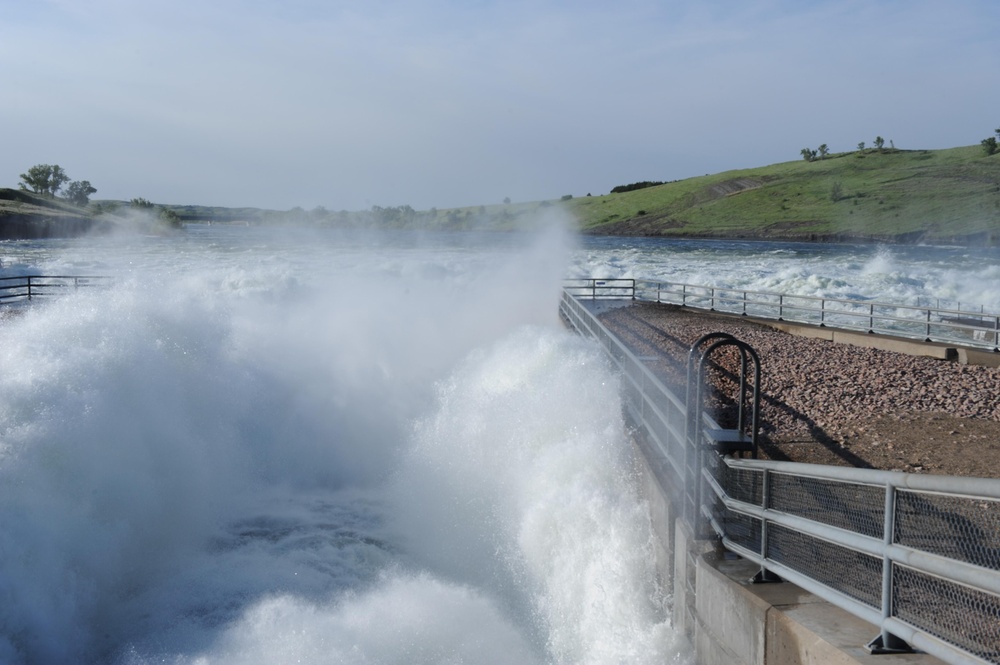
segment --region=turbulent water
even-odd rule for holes
[[[876,300],[887,303],[981,310],[1000,313],[1000,248],[860,245],[717,241],[678,241],[636,238],[590,238],[574,258],[574,275],[601,277],[627,277],[710,286],[833,298]]]
[[[615,378],[597,349],[561,329],[556,313],[560,282],[568,274],[639,277],[766,290],[902,299],[918,296],[962,300],[1000,310],[997,255],[978,251],[599,239],[572,240],[556,226],[538,235],[357,234],[201,226],[176,237],[127,237],[0,243],[0,274],[99,274],[117,277],[110,291],[83,290],[1,319],[0,341],[0,663],[689,663],[689,649],[671,628],[669,601],[654,576],[650,525],[632,473]]]
[[[367,235],[205,226],[173,238],[127,237],[0,244],[3,274],[103,274],[118,278],[111,291],[82,291],[2,318],[0,335],[0,663],[686,663],[686,650],[670,627],[668,601],[652,572],[650,523],[634,485],[614,377],[597,349],[561,329],[557,316],[558,289],[571,257],[567,236],[556,228],[536,236]]]

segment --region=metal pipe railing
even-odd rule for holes
[[[71,276],[49,275],[25,275],[0,278],[0,305],[23,301],[30,301],[36,298],[60,295],[69,290],[99,286],[108,286],[113,281],[113,277],[103,276]]]
[[[665,473],[671,501],[680,506],[696,494],[701,502],[696,513],[717,535],[726,548],[761,566],[762,570],[791,582],[875,625],[880,634],[867,646],[875,653],[914,646],[950,663],[1000,662],[1000,571],[1000,480],[918,474],[773,461],[721,458],[703,467],[695,480],[708,489],[692,493],[685,489],[685,460],[713,455],[701,436],[688,437],[684,432],[690,406],[675,395],[569,291],[564,291],[560,310],[575,329],[597,339],[624,376],[623,402],[634,429],[650,445],[642,448],[653,468]],[[719,427],[709,417],[702,418],[702,427]],[[632,297],[640,298],[644,282],[638,282]],[[691,285],[680,285],[682,294],[691,295]],[[742,484],[760,488],[750,492]],[[692,524],[695,534],[705,530]]]
[[[582,278],[570,281],[582,284],[581,288],[589,289],[594,299],[624,298],[672,304],[757,317],[858,330],[876,334],[889,334],[938,342],[955,343],[1000,351],[1000,313],[988,313],[982,305],[975,309],[950,308],[880,302],[872,300],[835,298],[706,286],[676,282],[635,279],[611,279]]]

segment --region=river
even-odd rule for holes
[[[805,245],[574,237],[557,224],[538,234],[353,233],[197,225],[174,237],[123,236],[0,243],[0,277],[18,274],[101,274],[117,278],[112,290],[86,289],[3,318],[0,334],[0,663],[691,663],[690,647],[670,627],[670,599],[655,577],[651,526],[634,478],[615,377],[598,349],[562,329],[555,311],[564,276],[636,277],[831,296],[954,299],[1000,309],[996,250]]]

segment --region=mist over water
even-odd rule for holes
[[[617,380],[598,350],[560,328],[557,317],[559,286],[574,249],[559,227],[534,236],[357,235],[201,226],[177,238],[112,238],[1,244],[4,274],[112,274],[119,283],[109,292],[81,291],[2,319],[0,336],[0,663],[186,663],[551,663],[686,662],[686,651],[669,626],[667,600],[653,575],[649,521],[635,488],[621,419]]]
[[[963,309],[980,308],[994,312],[1000,311],[1000,289],[995,288],[1000,274],[1000,248],[978,247],[883,246],[873,245],[784,243],[740,241],[677,240],[646,238],[596,238],[584,238],[584,245],[574,256],[572,271],[574,275],[649,279],[708,286],[844,299],[872,299],[889,303],[953,307],[960,303]]]
[[[177,237],[127,237],[0,243],[1,276],[17,274],[98,274],[118,277],[110,292],[81,291],[0,321],[0,663],[634,663],[691,662],[687,649],[669,626],[669,602],[653,574],[649,520],[635,488],[615,378],[598,349],[562,329],[556,316],[560,282],[566,274],[636,277],[817,295],[890,299],[936,297],[1000,308],[996,251],[588,238],[573,241],[557,224],[542,234],[363,234],[198,226]]]

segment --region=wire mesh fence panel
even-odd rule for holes
[[[899,490],[896,497],[896,524],[895,543],[995,570],[1000,570],[1000,502],[984,498]]]
[[[757,506],[763,506],[763,493],[764,473],[760,471],[731,467],[725,464],[720,464],[721,484],[727,495],[732,499]]]
[[[811,536],[778,524],[768,524],[767,558],[786,566],[824,585],[871,607],[877,609],[881,607],[883,562],[881,558],[873,556]]]
[[[717,514],[727,536],[733,543],[753,552],[759,552],[761,548],[762,528],[762,521],[754,517],[720,507]]]
[[[885,488],[876,486],[827,480],[772,472],[770,480],[770,508],[809,519],[821,523],[877,538],[882,538],[884,527]]]
[[[990,662],[1000,662],[1000,599],[996,595],[920,572],[897,563],[893,568],[893,579],[894,615],[909,624]]]

